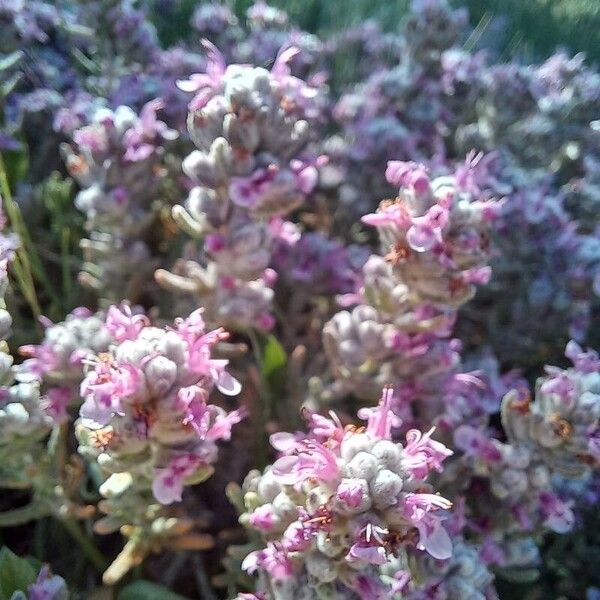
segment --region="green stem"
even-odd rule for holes
[[[68,227],[64,227],[61,232],[61,254],[62,272],[63,292],[70,309],[70,304],[72,292],[72,282],[70,264],[70,257],[69,253],[70,247],[70,231]]]
[[[260,389],[258,391],[257,405],[253,405],[255,414],[251,416],[256,420],[255,433],[255,444],[257,463],[261,468],[266,466],[270,447],[266,433],[266,426],[272,414],[270,393],[263,372],[263,358],[258,338],[253,330],[247,331],[258,373]]]
[[[17,284],[30,308],[36,320],[36,323],[41,314],[41,309],[37,297],[33,283],[31,278],[31,274],[22,263],[22,255],[18,252],[12,263],[12,273],[17,282]]]
[[[60,521],[64,526],[73,539],[77,542],[86,556],[97,569],[102,572],[106,570],[108,566],[108,562],[94,543],[84,532],[77,521],[71,518],[67,518]]]
[[[260,392],[260,396],[262,400],[263,415],[265,422],[269,420],[272,415],[271,396],[269,388],[264,376],[263,357],[257,335],[252,329],[247,332],[250,340],[255,360],[259,371],[261,388]]]
[[[26,299],[35,294],[35,289],[33,273],[43,285],[49,297],[60,306],[60,300],[46,274],[21,213],[19,206],[13,199],[2,155],[0,153],[0,191],[4,199],[4,204],[12,229],[20,236],[21,246],[17,251],[17,255],[22,263],[27,291]],[[35,312],[33,305],[31,309]]]
[[[33,502],[26,506],[10,510],[0,513],[0,527],[9,527],[22,525],[47,515],[49,512],[41,503]]]

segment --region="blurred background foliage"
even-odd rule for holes
[[[567,49],[573,52],[584,52],[590,61],[596,63],[600,60],[600,0],[452,0],[455,6],[468,8],[472,25],[476,28],[474,36],[468,43],[477,43],[480,39],[497,50],[500,56],[507,60],[513,56],[531,60],[542,59],[549,55],[558,47]],[[286,9],[293,23],[312,33],[331,34],[370,19],[378,20],[388,32],[398,30],[411,0],[271,0],[270,4]],[[152,0],[154,5],[153,16],[163,43],[171,44],[190,34],[189,21],[195,7],[200,4],[200,0]],[[241,19],[253,0],[230,0],[230,4]]]

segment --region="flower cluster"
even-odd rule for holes
[[[56,324],[44,318],[45,334],[41,344],[21,346],[20,353],[27,357],[20,369],[42,382],[44,395],[43,408],[46,414],[56,423],[64,422],[69,418],[68,409],[70,404],[79,400],[79,387],[84,375],[84,365],[86,360],[107,350],[113,338],[104,323],[104,314],[94,314],[86,308],[80,307],[69,314],[64,321]]]
[[[292,286],[305,283],[310,285],[310,294],[331,296],[350,293],[356,288],[359,272],[367,257],[367,251],[358,245],[346,246],[337,241],[329,239],[319,232],[311,232],[301,233],[294,223],[283,223],[276,241],[277,245],[273,259],[274,269]]]
[[[537,381],[535,398],[524,415],[519,413],[517,400],[514,410],[515,398],[513,394],[507,396],[503,403],[503,425],[510,439],[533,444],[553,470],[567,476],[575,476],[589,471],[600,459],[599,445],[600,391],[600,359],[597,352],[591,350],[585,351],[572,340],[567,346],[565,354],[574,366],[566,370],[555,367],[546,367],[546,375]]]
[[[406,51],[392,64],[379,63],[367,80],[343,93],[333,112],[344,133],[325,144],[336,149],[329,152],[345,176],[337,187],[337,219],[343,224],[372,209],[375,202],[387,196],[390,187],[382,184],[380,174],[388,160],[398,157],[427,163],[433,172],[444,172],[447,163],[474,149],[495,154],[488,162],[490,177],[485,186],[492,195],[506,197],[493,241],[499,250],[491,261],[497,276],[466,311],[459,331],[467,343],[480,337],[482,331],[503,361],[538,365],[549,358],[551,342],[534,319],[526,318],[533,311],[544,316],[540,321],[556,323],[553,329],[563,344],[570,338],[584,341],[597,300],[593,289],[598,280],[600,255],[597,229],[590,225],[597,210],[597,149],[598,129],[593,115],[598,113],[597,73],[586,65],[581,55],[571,58],[560,52],[539,66],[518,64],[494,64],[482,52],[468,53],[458,46],[468,34],[464,12],[451,9],[444,0],[415,1],[401,37]],[[501,291],[509,287],[514,291],[509,297]]]
[[[213,346],[228,336],[223,330],[206,332],[200,309],[185,319],[179,319],[173,328],[161,329],[150,325],[144,316],[121,311],[113,306],[108,313],[106,326],[116,341],[107,352],[101,353],[81,384],[82,403],[78,428],[81,452],[97,456],[103,468],[120,482],[125,471],[135,474],[135,486],[147,484],[160,504],[168,504],[181,499],[184,482],[208,471],[216,456],[216,440],[229,438],[232,426],[244,415],[242,411],[227,412],[208,402],[210,392],[216,386],[223,394],[236,395],[240,390],[238,382],[225,370],[228,361],[211,357]]]
[[[507,441],[501,441],[484,430],[462,424],[454,433],[455,444],[463,453],[459,476],[468,491],[479,490],[477,496],[472,496],[467,528],[484,541],[489,562],[503,566],[524,564],[521,552],[514,553],[528,538],[530,546],[528,562],[535,564],[538,559],[536,548],[530,537],[539,531],[548,530],[563,533],[570,530],[575,522],[573,503],[562,496],[561,478],[574,479],[588,479],[598,464],[597,436],[600,413],[599,360],[597,353],[583,350],[574,342],[569,342],[566,353],[575,366],[566,370],[547,366],[547,374],[537,381],[534,401],[530,401],[528,394],[514,390],[506,394],[502,403],[502,422]]]
[[[548,572],[572,573],[596,526],[580,526],[600,496],[600,359],[593,349],[600,294],[600,75],[581,55],[556,54],[540,64],[500,60],[484,23],[471,32],[465,11],[452,8],[449,0],[413,0],[401,28],[368,21],[322,39],[299,29],[285,11],[258,0],[243,15],[222,3],[120,0],[57,2],[0,0],[0,185],[8,217],[0,210],[0,483],[5,493],[0,528],[50,516],[62,520],[92,562],[102,565],[90,533],[122,533],[127,542],[113,553],[116,536],[103,539],[102,552],[112,558],[103,583],[113,585],[152,552],[210,549],[210,554],[159,559],[179,592],[209,597],[213,582],[241,600],[329,599],[496,600],[494,578],[533,580],[542,559]],[[65,597],[64,583],[44,568],[29,590],[31,598]],[[553,549],[555,534],[578,536],[571,551]],[[242,410],[231,400],[243,387],[229,372],[229,358],[244,385]],[[565,597],[599,585],[585,576]],[[308,422],[308,433],[291,433],[299,414]],[[247,413],[250,417],[229,445],[233,428]],[[356,411],[366,426],[346,425]],[[334,4],[320,15],[337,20]],[[221,501],[224,488],[238,512]],[[531,594],[546,598],[542,582]],[[188,558],[195,566],[179,577]]]
[[[240,390],[239,383],[226,371],[227,361],[212,356],[216,344],[228,336],[223,330],[206,331],[200,308],[185,319],[177,319],[175,326],[163,329],[151,326],[146,316],[112,306],[107,313],[106,326],[115,341],[106,352],[97,356],[81,385],[82,404],[76,428],[80,452],[86,459],[98,464],[107,477],[99,490],[105,499],[98,506],[105,516],[96,523],[96,531],[106,533],[121,529],[129,539],[125,549],[105,574],[105,582],[115,582],[134,565],[137,557],[175,543],[174,539],[188,533],[190,526],[185,520],[168,518],[162,507],[181,500],[184,487],[206,480],[213,472],[212,464],[217,456],[217,441],[230,439],[232,426],[243,418],[244,410],[228,412],[208,400],[214,387],[226,395],[236,395]]]
[[[486,197],[477,186],[477,161],[471,158],[451,175],[432,179],[423,165],[391,161],[386,174],[389,181],[401,187],[397,200],[383,202],[377,212],[364,217],[363,221],[378,228],[384,257],[373,255],[363,267],[363,281],[355,297],[346,300],[360,303],[351,311],[339,311],[323,328],[323,342],[335,375],[347,388],[360,396],[372,397],[378,387],[390,382],[398,388],[402,404],[420,397],[440,402],[443,388],[459,361],[460,342],[449,339],[458,307],[472,297],[476,285],[488,281],[491,271],[488,262],[490,257],[489,234],[499,203]]]
[[[264,589],[272,590],[274,598],[292,598],[300,586],[308,586],[319,594],[374,587],[382,598],[385,590],[379,569],[406,546],[414,546],[441,560],[451,556],[451,541],[442,524],[444,511],[450,508],[451,502],[436,494],[426,481],[429,473],[441,469],[442,461],[452,453],[445,446],[431,439],[431,432],[408,431],[405,445],[392,442],[391,433],[397,421],[391,410],[392,389],[386,389],[378,406],[372,409],[361,409],[359,416],[367,420],[367,428],[343,427],[335,415],[328,418],[313,413],[309,417],[310,435],[277,433],[271,437],[272,444],[280,453],[278,460],[262,474],[253,471],[244,484],[246,512],[241,518],[242,522],[261,533],[266,547],[248,555],[242,567],[251,572],[259,572],[269,580]]]
[[[81,282],[95,290],[104,302],[119,302],[126,297],[134,302],[144,298],[157,266],[156,258],[159,241],[151,235],[153,225],[157,217],[154,203],[159,200],[158,184],[167,173],[163,163],[164,145],[178,135],[158,119],[156,113],[162,106],[161,101],[152,101],[144,106],[139,116],[123,105],[115,110],[101,109],[94,113],[89,124],[74,131],[72,144],[63,146],[68,170],[82,187],[75,201],[77,208],[85,213],[89,237],[82,242],[86,261],[80,276]]]
[[[183,170],[195,182],[185,206],[176,206],[172,215],[187,233],[203,239],[203,250],[175,266],[173,275],[161,270],[156,274],[162,284],[201,296],[209,321],[235,328],[256,327],[269,330],[274,323],[270,308],[275,273],[270,268],[273,241],[269,223],[300,206],[316,184],[317,170],[312,161],[303,158],[302,152],[310,138],[309,120],[318,115],[318,90],[290,74],[288,63],[298,52],[292,48],[282,52],[270,71],[243,65],[226,66],[223,56],[210,42],[205,42],[209,60],[206,72],[179,84],[182,89],[196,93],[190,104],[188,124],[190,134],[197,147],[183,162]]]
[[[427,303],[437,306],[456,308],[474,296],[475,285],[487,283],[491,276],[489,235],[490,224],[498,214],[499,202],[487,200],[478,187],[475,177],[479,156],[472,157],[451,176],[432,179],[422,165],[393,161],[388,164],[386,179],[401,189],[396,201],[382,203],[377,213],[363,217],[363,222],[377,227],[383,249],[397,276],[409,289],[415,303]]]

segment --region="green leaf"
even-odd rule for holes
[[[225,492],[231,504],[235,507],[239,514],[245,512],[244,498],[244,494],[242,488],[238,484],[234,482],[230,482],[225,488]]]
[[[117,596],[117,600],[187,600],[186,598],[171,591],[167,588],[148,581],[139,580],[125,587]]]
[[[192,475],[186,478],[185,481],[186,485],[196,485],[205,481],[213,475],[214,471],[214,467],[208,465],[201,468],[196,472]]]
[[[6,173],[11,190],[15,189],[17,183],[25,178],[28,167],[28,152],[26,146],[22,142],[21,149],[15,150],[5,150],[3,153],[3,158],[5,163]]]
[[[285,350],[276,338],[271,333],[266,339],[262,352],[262,362],[261,367],[263,378],[270,383],[274,383],[282,372],[287,362],[287,356]]]
[[[36,581],[37,574],[33,566],[25,559],[20,558],[16,555],[7,547],[3,547],[0,551],[0,600],[10,600],[14,593],[20,591],[25,592],[29,586]]]

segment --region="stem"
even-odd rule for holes
[[[48,515],[49,511],[40,502],[33,502],[26,506],[10,510],[0,513],[0,527],[11,527],[25,524],[29,522],[40,518],[44,516]]]
[[[67,518],[59,520],[71,536],[79,545],[86,556],[93,565],[101,572],[105,571],[108,566],[108,562],[94,543],[82,530],[78,522],[71,518]]]
[[[205,570],[204,562],[200,554],[196,554],[193,558],[195,569],[196,582],[198,590],[200,593],[200,597],[206,600],[217,600],[217,597],[212,590],[209,580]]]
[[[48,536],[47,531],[47,527],[48,519],[41,519],[37,521],[34,532],[34,554],[37,559],[44,562],[46,556],[45,549],[45,541]]]
[[[39,324],[38,320],[41,314],[41,310],[34,287],[30,271],[27,270],[22,263],[20,252],[18,251],[12,263],[12,273],[17,282],[17,285],[21,291],[33,314],[37,325]]]
[[[251,329],[247,333],[250,340],[255,361],[257,365],[260,378],[260,395],[263,415],[265,423],[272,417],[271,394],[264,376],[263,367],[263,358],[258,339],[255,332]]]
[[[61,252],[62,274],[62,279],[63,293],[69,308],[72,294],[72,285],[69,250],[70,248],[70,231],[68,227],[64,227],[61,232]]]
[[[13,198],[7,176],[3,158],[0,152],[0,191],[4,199],[4,205],[13,230],[19,235],[21,242],[21,247],[17,250],[17,254],[22,264],[24,276],[28,290],[26,297],[31,305],[30,296],[35,294],[35,289],[33,272],[43,285],[49,297],[60,306],[60,300],[46,274],[21,213],[20,208]],[[39,305],[36,297],[35,304],[31,306],[34,313],[39,317]]]

